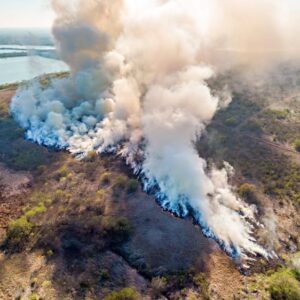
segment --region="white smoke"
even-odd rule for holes
[[[220,69],[229,67],[236,63],[252,63],[258,59],[269,61],[280,59],[290,53],[282,34],[288,25],[285,21],[280,29],[273,27],[281,23],[276,18],[279,1],[257,0],[251,1],[223,0],[174,0],[164,1],[146,0],[140,1],[82,0],[62,1],[56,0],[52,2],[58,16],[53,31],[61,56],[70,66],[71,74],[69,78],[53,80],[46,89],[36,81],[18,91],[11,105],[12,114],[22,127],[27,129],[27,138],[44,145],[67,149],[78,156],[84,155],[93,150],[99,152],[114,151],[121,154],[137,173],[141,174],[146,190],[154,190],[158,199],[163,207],[181,216],[191,213],[201,226],[205,234],[214,238],[232,255],[260,254],[266,256],[267,252],[257,244],[252,236],[252,225],[255,221],[254,212],[234,194],[228,182],[232,169],[225,162],[225,168],[208,170],[206,162],[197,154],[194,145],[220,106],[220,99],[212,95],[206,82]],[[250,28],[255,22],[255,34]],[[241,27],[237,22],[242,19]]]

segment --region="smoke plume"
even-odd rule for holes
[[[294,25],[296,5],[293,1],[265,0],[142,0],[79,0],[65,1],[53,0],[53,6],[58,16],[52,30],[62,59],[70,66],[71,76],[65,79],[53,80],[46,89],[36,81],[18,91],[12,102],[11,111],[15,118],[26,131],[27,138],[41,144],[63,148],[80,157],[94,150],[100,153],[111,151],[122,155],[143,181],[146,190],[154,191],[162,207],[183,217],[191,214],[201,226],[205,234],[217,240],[229,254],[246,256],[249,252],[268,256],[267,252],[257,244],[252,235],[252,225],[255,221],[255,211],[235,195],[228,181],[233,171],[226,162],[223,169],[208,168],[206,161],[196,153],[194,144],[222,104],[223,100],[213,95],[207,83],[218,71],[239,64],[257,65],[262,63],[271,63],[295,56],[300,42]]]

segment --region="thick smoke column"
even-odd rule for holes
[[[220,69],[229,67],[237,63],[270,62],[284,58],[295,52],[288,45],[284,32],[293,27],[287,21],[288,10],[278,22],[279,1],[195,0],[145,1],[125,0],[82,0],[62,1],[54,0],[53,5],[58,15],[53,31],[61,57],[70,65],[71,73],[69,78],[53,80],[47,88],[43,87],[36,81],[18,91],[12,102],[11,111],[22,127],[27,128],[27,138],[44,145],[65,148],[80,157],[93,150],[100,152],[113,151],[122,155],[142,179],[146,190],[156,190],[156,196],[163,207],[181,216],[191,213],[201,226],[205,234],[214,238],[231,254],[242,255],[257,253],[267,256],[267,252],[257,244],[252,236],[251,223],[255,222],[253,210],[237,198],[227,180],[233,169],[227,164],[222,170],[208,169],[205,160],[199,157],[194,147],[194,141],[199,138],[223,101],[213,96],[206,82]],[[254,16],[256,33],[250,29]],[[243,20],[242,25],[237,25],[239,19]],[[295,47],[299,44],[294,40]]]

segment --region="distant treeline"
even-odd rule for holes
[[[10,58],[17,57],[22,57],[30,55],[35,55],[47,58],[55,59],[59,59],[57,54],[56,51],[48,50],[43,50],[25,51],[25,50],[21,52],[19,50],[18,52],[2,53],[0,51],[0,59]]]
[[[55,43],[53,43],[53,38],[51,34],[50,30],[35,29],[0,29],[0,45],[34,45],[51,46]]]
[[[20,52],[6,53],[0,53],[0,59],[6,58],[19,57],[27,56],[27,52],[25,50],[24,52]]]

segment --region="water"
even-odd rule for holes
[[[19,53],[23,53],[26,54],[27,52],[26,50],[12,49],[7,49],[1,48],[1,45],[0,47],[0,55],[3,54]]]
[[[23,57],[13,57],[0,59],[0,85],[23,81],[25,80],[29,80],[37,76],[45,74],[66,71],[68,71],[68,66],[63,62],[58,60],[37,56],[25,56]]]
[[[67,71],[69,70],[67,65],[58,59],[54,42],[54,40],[49,29],[34,29],[30,28],[16,29],[4,29],[0,28],[0,85],[12,83],[29,80],[37,76],[51,73]]]

